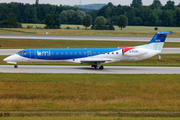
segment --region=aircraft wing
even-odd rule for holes
[[[101,63],[99,64],[103,63],[106,63],[116,61],[115,59],[103,58],[91,58],[87,59],[82,59],[81,62],[83,64],[94,64]]]

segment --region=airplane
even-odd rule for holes
[[[102,70],[104,68],[101,64],[109,63],[119,61],[136,61],[146,59],[154,56],[160,53],[161,53],[164,43],[166,38],[169,33],[174,33],[171,31],[160,31],[162,32],[157,32],[155,35],[148,44],[132,47],[128,47],[108,48],[77,48],[69,49],[71,48],[61,49],[55,49],[51,48],[47,49],[25,49],[4,59],[3,61],[5,61],[8,63],[15,64],[13,68],[18,68],[17,62],[52,62],[63,61],[80,64],[90,64],[93,68]]]

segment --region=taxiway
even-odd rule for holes
[[[51,35],[10,35],[0,34],[0,38],[4,38],[17,39],[34,39],[51,40],[88,40],[109,41],[144,41],[148,42],[153,38],[151,37],[123,37],[107,36],[67,36]],[[166,42],[180,42],[180,38],[177,38],[167,37]]]

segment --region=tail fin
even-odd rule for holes
[[[171,31],[166,31],[164,32],[157,32],[156,34],[149,43],[149,44],[154,43],[160,43],[161,42],[162,43],[163,41],[164,43],[167,36],[169,33],[174,33]]]
[[[148,43],[150,44],[139,46],[138,47],[149,49],[156,50],[160,52],[161,52],[165,41],[167,36],[169,33],[174,33],[171,31],[163,31],[165,32],[161,31],[163,32],[157,32],[150,42]]]

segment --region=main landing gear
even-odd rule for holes
[[[18,68],[18,64],[17,66],[15,63],[14,68]]]
[[[98,67],[97,65],[93,65],[90,67],[94,67],[96,69],[100,69],[101,70],[105,68],[101,65]]]

